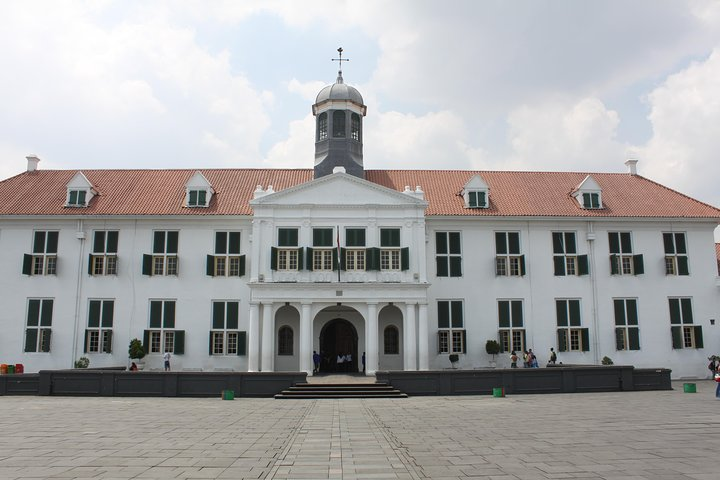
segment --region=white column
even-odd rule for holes
[[[311,303],[302,303],[301,307],[300,328],[299,348],[300,362],[299,360],[300,370],[310,375],[313,370],[312,347],[312,340]]]
[[[408,371],[413,371],[417,370],[416,346],[417,342],[415,325],[416,321],[415,314],[415,304],[407,303],[404,322],[404,370]]]
[[[250,304],[250,312],[248,332],[248,372],[255,372],[259,371],[259,341],[260,337],[259,324],[259,304],[255,302]]]
[[[429,350],[428,335],[427,312],[427,303],[420,303],[419,306],[418,332],[419,342],[419,370],[429,370]]]
[[[378,368],[378,312],[376,303],[368,303],[368,313],[366,321],[365,335],[366,353],[366,375],[374,375]]]
[[[273,371],[273,361],[274,353],[273,349],[275,336],[274,337],[273,318],[273,303],[262,303],[263,311],[262,334],[261,371],[266,372]]]

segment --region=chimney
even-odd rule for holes
[[[624,162],[625,164],[628,168],[628,172],[632,175],[637,175],[637,166],[638,160],[633,158],[630,158]]]
[[[36,171],[38,167],[38,162],[39,164],[40,160],[36,155],[32,154],[26,157],[27,161],[27,171],[30,172]]]

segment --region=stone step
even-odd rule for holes
[[[307,399],[334,398],[407,398],[407,395],[400,391],[385,383],[343,384],[321,384],[299,383],[275,395],[275,399],[296,399],[303,398]]]

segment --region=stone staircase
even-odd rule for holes
[[[386,383],[299,383],[275,395],[274,399],[330,399],[353,398],[407,398],[406,394],[394,388],[390,385]]]

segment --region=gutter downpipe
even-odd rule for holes
[[[78,351],[78,332],[80,321],[80,315],[82,284],[82,266],[84,255],[85,237],[83,229],[83,220],[79,219],[77,225],[77,229],[75,235],[80,242],[77,269],[75,305],[72,350],[72,356],[70,364],[70,368],[74,368],[74,363],[77,357]]]
[[[590,274],[592,285],[592,307],[593,337],[592,346],[594,364],[600,364],[599,339],[599,333],[598,304],[598,291],[596,269],[596,259],[594,246],[595,234],[593,227],[594,225],[592,221],[588,221],[587,226],[588,227],[587,236],[588,248],[590,260]]]

